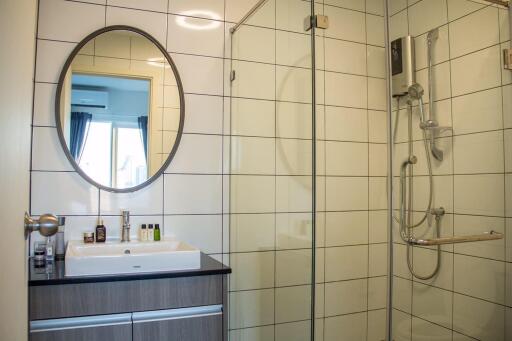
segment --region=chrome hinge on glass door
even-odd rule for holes
[[[311,15],[313,16],[309,16],[304,19],[304,31],[308,31],[313,27],[321,29],[327,29],[329,26],[329,20],[327,16],[323,15]]]

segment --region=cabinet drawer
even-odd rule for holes
[[[132,325],[131,314],[118,314],[113,315],[86,317],[34,321],[30,322],[30,341],[128,341],[132,341]]]
[[[199,307],[153,312],[137,313],[133,313],[133,341],[167,341],[171,340],[188,341],[206,340],[211,341],[223,341],[223,323],[222,306],[217,306]]]

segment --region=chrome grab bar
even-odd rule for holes
[[[483,234],[475,235],[459,236],[449,237],[445,237],[429,239],[419,239],[412,237],[408,238],[407,242],[412,245],[427,246],[431,246],[449,244],[466,243],[471,242],[486,241],[503,239],[504,237],[503,233],[497,232],[492,230]]]

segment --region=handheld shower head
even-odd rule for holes
[[[422,99],[423,93],[424,95],[424,90],[420,84],[416,83],[415,83],[408,88],[408,94],[411,99],[418,100]]]

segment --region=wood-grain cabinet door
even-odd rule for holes
[[[221,305],[208,306],[166,310],[160,311],[142,312],[133,314],[133,341],[196,341],[200,340],[215,341],[223,341],[223,318]]]
[[[112,315],[105,315],[69,318],[46,320],[30,321],[30,341],[132,341],[132,327],[131,314],[116,314]]]

